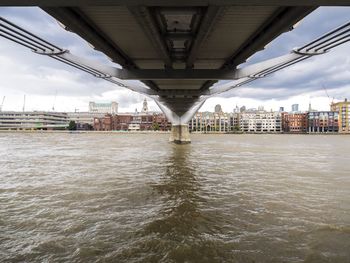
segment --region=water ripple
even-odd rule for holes
[[[350,137],[345,136],[239,135],[193,135],[193,143],[189,145],[174,145],[167,142],[167,135],[137,134],[22,134],[0,133],[0,261],[9,262],[278,262],[350,262],[350,178],[349,157]]]

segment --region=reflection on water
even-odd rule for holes
[[[202,232],[198,229],[200,225],[206,223],[200,220],[204,218],[199,209],[199,204],[206,201],[198,195],[199,186],[199,180],[195,172],[195,167],[191,166],[189,159],[190,146],[187,145],[172,147],[172,154],[167,161],[168,165],[165,166],[164,172],[160,177],[158,182],[151,185],[151,186],[157,194],[161,195],[163,204],[159,212],[159,217],[148,225],[145,230],[146,233],[156,233],[163,237],[168,237],[177,242],[180,242],[191,236],[195,237]]]
[[[194,135],[192,145],[174,145],[167,142],[167,135],[35,134],[0,134],[0,261],[11,262],[227,262],[348,262],[350,258],[348,246],[350,242],[350,174],[348,150],[350,146],[350,136],[329,136],[255,135],[247,136]]]
[[[192,163],[190,155],[191,149],[190,145],[178,145],[171,148],[171,156],[165,162],[166,164],[157,182],[150,185],[155,193],[160,196],[162,202],[156,216],[141,229],[136,233],[140,239],[135,248],[128,248],[128,255],[135,259],[140,258],[144,255],[149,255],[143,259],[146,262],[154,261],[175,262],[222,262],[224,251],[219,247],[220,242],[211,240],[212,235],[215,231],[216,220],[205,213],[206,200],[199,192],[201,185],[201,177],[196,171],[196,164]],[[227,254],[227,259],[231,258]],[[125,258],[121,254],[121,258]]]

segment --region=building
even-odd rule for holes
[[[131,124],[133,119],[133,115],[131,114],[126,113],[124,114],[119,114],[114,116],[113,122],[113,126],[111,129],[111,130],[122,131],[128,131],[130,127],[130,123]]]
[[[293,133],[305,133],[307,132],[308,122],[308,113],[282,113],[282,129],[284,132]]]
[[[240,131],[240,113],[233,113],[229,115],[229,131],[233,132]]]
[[[3,130],[62,130],[67,128],[69,124],[69,119],[67,113],[54,112],[34,111],[17,112],[15,111],[2,111],[0,114],[0,129]]]
[[[189,123],[189,131],[194,132],[228,132],[233,130],[230,125],[231,121],[231,115],[222,111],[221,104],[220,106],[219,104],[215,106],[215,112],[197,112],[194,116]],[[234,122],[233,119],[232,122]]]
[[[93,126],[94,130],[99,131],[113,131],[111,130],[120,131],[128,131],[130,127],[131,122],[132,124],[133,116],[130,114],[120,114],[116,115],[106,114],[102,117],[99,117],[94,119],[94,124]]]
[[[153,129],[155,130],[166,131],[170,131],[171,129],[171,123],[167,120],[166,116],[162,113],[154,113],[153,116]]]
[[[105,115],[105,113],[93,112],[69,112],[67,113],[69,120],[69,121],[73,121],[75,122],[77,126],[77,130],[91,130],[93,127],[95,118],[103,118]]]
[[[136,108],[134,113],[110,114],[105,114],[105,116],[99,117],[94,118],[93,125],[94,130],[101,131],[150,131],[154,130],[167,131],[171,130],[171,123],[167,119],[164,114],[156,112],[150,112],[148,108],[148,104],[146,99],[144,99],[141,112],[138,112]]]
[[[292,107],[292,112],[298,112],[299,110],[299,104],[293,104]]]
[[[331,106],[331,111],[333,111],[338,112],[339,116],[338,125],[339,129],[339,133],[350,133],[350,102],[346,99],[342,102],[332,103]]]
[[[223,112],[222,108],[220,104],[217,104],[215,107],[214,111],[216,112],[214,113],[222,113]]]
[[[240,111],[240,109],[237,104],[236,106],[233,110],[234,113],[239,113]]]
[[[308,133],[321,133],[338,132],[339,128],[338,120],[339,116],[338,112],[328,111],[312,111],[308,113]]]
[[[74,121],[75,122],[77,126],[77,130],[92,130],[94,125],[94,121],[96,118],[99,119],[104,118],[106,114],[110,114],[113,115],[117,113],[118,111],[118,103],[114,101],[113,101],[109,103],[103,103],[89,102],[89,111],[87,112],[78,112],[80,111],[73,112],[69,112],[67,113],[70,121]]]
[[[89,112],[92,113],[102,113],[106,114],[107,113],[112,114],[116,114],[118,111],[118,103],[114,101],[111,102],[105,103],[103,103],[89,102]]]
[[[241,113],[246,111],[246,106],[242,106],[241,108],[240,106],[240,111]]]
[[[132,115],[132,117],[128,130],[140,130],[144,131],[149,130],[153,130],[153,114],[149,114],[145,112],[137,113],[136,111],[136,113]],[[146,103],[146,108],[147,106],[147,101]],[[142,106],[144,106],[143,109],[144,110],[145,105]],[[148,111],[147,107],[146,110]]]
[[[244,132],[269,133],[280,133],[282,129],[281,113],[277,112],[266,112],[261,105],[260,110],[252,109],[246,110],[245,107],[240,109],[236,107],[233,113],[223,113],[220,105],[215,105],[215,112],[197,112],[189,123],[189,130],[192,132],[219,132],[223,133],[240,131]],[[243,110],[243,112],[239,111]]]
[[[240,123],[240,129],[242,132],[249,133],[278,133],[282,132],[281,116],[281,112],[273,112],[259,111],[253,110],[255,111],[248,111],[241,113],[239,121]]]
[[[94,119],[94,130],[99,131],[149,131],[153,130],[168,131],[171,129],[171,123],[168,122],[164,114],[160,113],[131,113],[118,114],[114,115],[108,114],[102,117]]]

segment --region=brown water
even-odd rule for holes
[[[193,135],[191,145],[174,145],[167,142],[168,135],[142,134],[20,134],[1,133],[0,138],[0,261],[7,262],[276,262],[350,262],[350,136],[254,135]]]

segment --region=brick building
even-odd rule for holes
[[[132,114],[119,114],[115,115],[107,114],[103,117],[94,119],[94,130],[99,131],[139,131],[156,130],[167,131],[171,129],[171,124],[167,120],[164,114],[156,113],[136,113]]]
[[[282,112],[282,128],[284,132],[295,133],[305,133],[307,132],[308,122],[308,113],[288,113],[284,112],[283,114]]]

